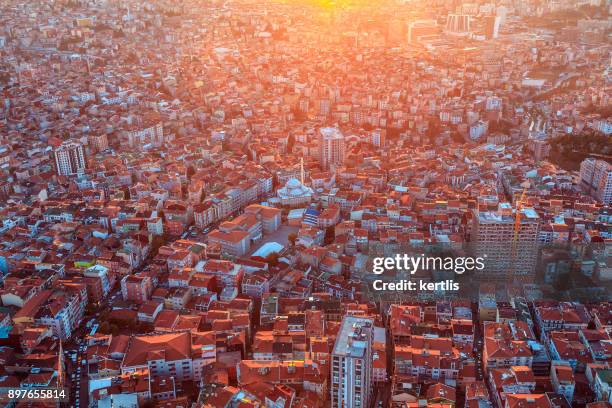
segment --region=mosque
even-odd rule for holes
[[[295,178],[290,178],[287,182],[284,187],[279,189],[277,194],[282,206],[297,207],[306,205],[311,202],[314,194],[313,189],[304,185],[304,181],[303,160],[301,162],[301,181]]]

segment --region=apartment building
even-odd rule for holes
[[[143,303],[149,300],[153,289],[153,284],[151,278],[148,276],[126,275],[121,281],[121,290],[123,299],[139,303]]]
[[[54,150],[55,168],[58,175],[65,176],[73,175],[84,172],[86,168],[86,161],[83,146],[80,142],[74,141],[66,141]]]
[[[606,205],[610,205],[612,202],[612,164],[604,160],[599,160],[591,158],[587,158],[581,163],[580,170],[580,180],[583,190]]]
[[[372,388],[372,348],[374,333],[374,328],[372,319],[349,316],[343,319],[332,353],[331,384],[331,408],[338,408],[345,407],[358,408],[369,407]]]
[[[526,282],[534,279],[538,253],[538,246],[539,216],[533,208],[522,208],[518,210],[512,208],[509,203],[501,203],[496,211],[474,211],[472,237],[474,256],[484,258],[485,268],[476,272],[476,276],[483,281],[502,282],[518,278]],[[516,211],[520,211],[518,225]]]

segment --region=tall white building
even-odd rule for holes
[[[343,319],[340,331],[336,339],[332,355],[331,384],[331,408],[369,408],[372,388],[372,346],[374,334],[374,325],[371,319],[347,316]]]
[[[324,169],[328,169],[333,165],[339,165],[343,164],[345,156],[345,143],[344,136],[340,131],[340,130],[334,127],[326,127],[320,129],[319,137],[320,161]]]
[[[76,141],[67,141],[54,150],[54,154],[56,169],[58,175],[72,175],[84,172],[86,165],[84,152],[82,144]]]
[[[587,158],[581,163],[580,170],[580,177],[582,188],[592,196],[606,205],[610,205],[612,202],[612,164],[611,164],[604,160],[598,160],[591,158]]]

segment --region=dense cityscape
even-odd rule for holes
[[[0,406],[95,408],[519,408],[612,407],[612,11],[611,0],[38,0],[0,0]]]

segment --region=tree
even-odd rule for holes
[[[92,315],[96,313],[97,309],[92,303],[88,303],[86,307],[85,314],[88,315]]]
[[[111,332],[109,323],[105,321],[104,321],[99,325],[98,330],[99,332],[105,334],[110,334]]]
[[[272,252],[265,257],[265,262],[270,266],[275,266],[278,264],[280,256],[277,252]]]
[[[165,244],[165,239],[164,237],[159,235],[155,235],[152,240],[151,255],[152,257],[156,256],[160,247]]]
[[[551,143],[550,161],[568,170],[577,170],[584,159],[589,156],[594,154],[607,156],[612,154],[612,136],[592,131],[588,131],[577,135],[567,134],[554,139],[554,143]]]
[[[553,285],[556,290],[560,292],[564,292],[572,288],[572,280],[569,273],[563,273],[565,274],[560,274],[557,279],[554,283]]]
[[[110,332],[112,335],[116,335],[119,334],[120,330],[120,329],[117,325],[113,324],[110,324]]]
[[[155,408],[156,406],[156,402],[154,400],[150,399],[148,400],[147,400],[142,404],[142,408]]]

